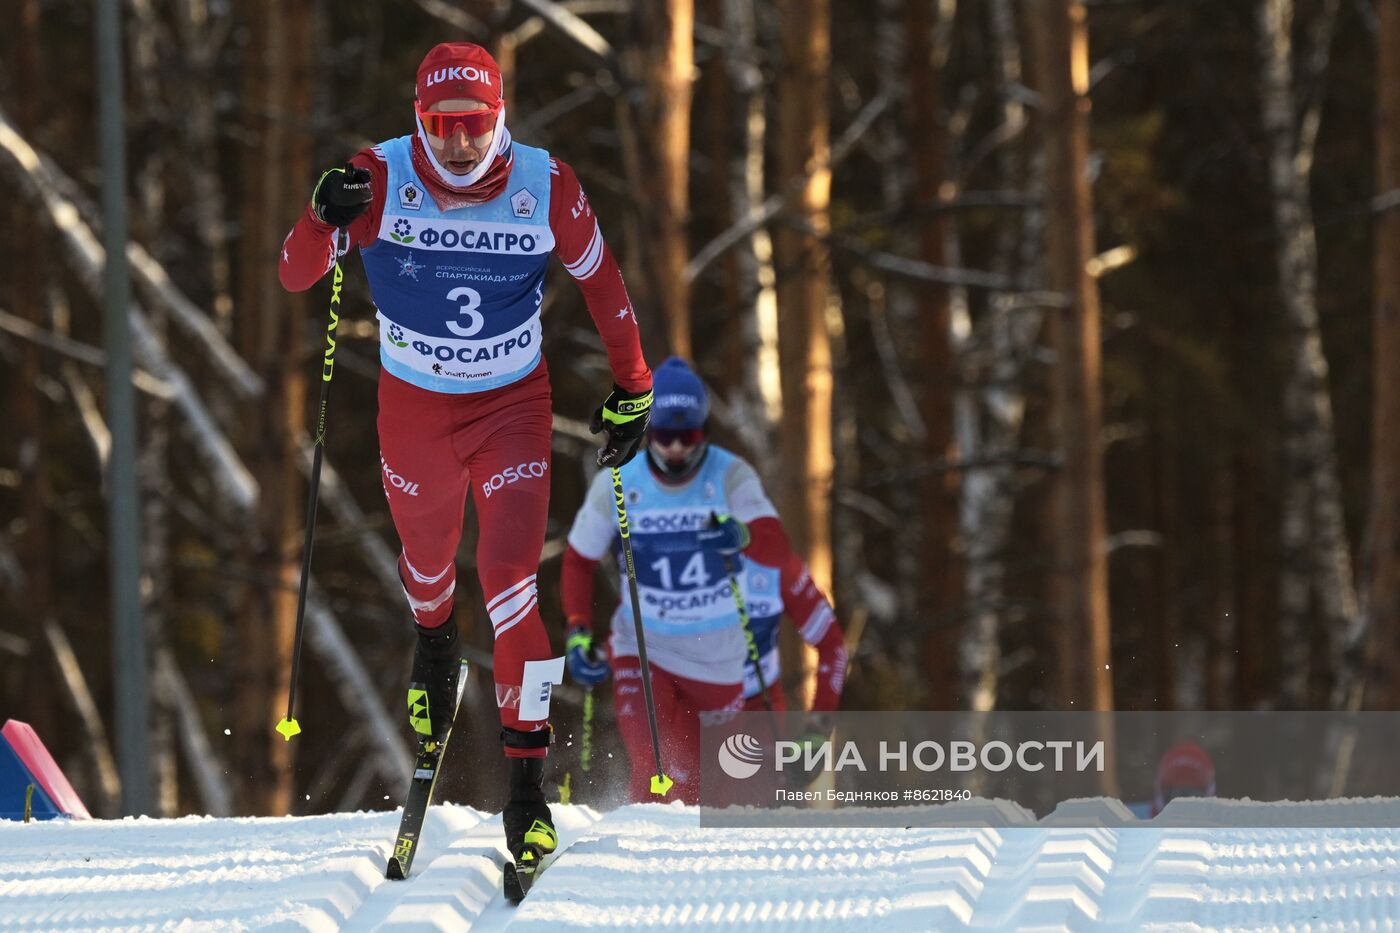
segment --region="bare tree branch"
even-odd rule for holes
[[[328,605],[324,593],[313,579],[309,584],[307,614],[307,633],[312,648],[317,652],[346,708],[356,710],[360,721],[366,724],[366,733],[372,765],[386,781],[400,782],[407,773],[412,757],[398,725],[391,719],[380,698],[378,689],[351,645],[338,621]]]
[[[583,441],[592,446],[596,446],[600,444],[599,436],[592,433],[584,422],[568,418],[555,413],[553,417],[553,428],[554,432]]]
[[[1309,45],[1304,64],[1304,78],[1311,86],[1311,94],[1301,116],[1298,131],[1299,137],[1295,170],[1303,177],[1309,176],[1314,159],[1323,103],[1325,98],[1326,76],[1339,7],[1339,0],[1325,0],[1309,31]]]
[[[439,0],[413,0],[423,11],[449,25],[473,37],[485,37],[489,32],[487,26],[481,21],[461,9],[459,5]]]
[[[357,802],[353,801],[346,805],[331,805],[330,797],[336,779],[348,766],[358,772],[368,770],[359,767],[364,739],[364,729],[352,722],[338,740],[331,754],[318,761],[318,766],[306,786],[309,790],[299,809],[306,813],[345,812]]]
[[[833,235],[830,239],[832,247],[857,257],[874,267],[898,276],[924,282],[934,282],[963,287],[989,289],[999,291],[1027,291],[1031,287],[1026,283],[1020,283],[1000,275],[975,270],[945,267],[869,248],[854,238]],[[1048,304],[1063,306],[1069,301],[1065,296],[1057,296],[1052,293],[1044,293]]]
[[[887,529],[895,529],[901,522],[903,517],[873,497],[850,487],[835,489],[835,498],[838,503],[863,514]]]
[[[443,22],[477,39],[488,36],[491,30],[484,22],[461,9],[459,5],[440,0],[413,0],[423,11]],[[601,13],[622,14],[630,10],[630,5],[622,0],[574,0],[556,4],[561,22],[572,16],[576,18],[584,15]],[[548,22],[546,15],[542,13],[527,19],[510,32],[511,39],[518,45],[530,40],[540,33],[546,25],[562,26]],[[592,29],[585,23],[583,29]],[[530,8],[534,9],[533,4],[526,3]],[[606,44],[599,35],[598,40]]]
[[[9,541],[7,536],[0,536],[0,580],[6,583],[7,587],[16,592],[20,592],[26,581],[26,575]]]
[[[550,103],[540,107],[518,122],[515,132],[522,137],[528,137],[549,127],[558,119],[568,112],[585,105],[606,92],[604,88],[594,82],[580,86]]]
[[[170,319],[188,335],[194,337],[206,352],[216,371],[220,372],[237,395],[246,399],[258,397],[264,392],[263,382],[227,342],[210,318],[177,288],[163,267],[139,243],[131,242],[128,247],[128,256],[133,274],[133,281],[146,295],[170,314]]]
[[[208,315],[179,290],[163,267],[137,242],[129,240],[127,250],[134,285],[141,290],[141,295],[167,312],[173,321],[205,351],[215,370],[225,377],[237,395],[244,398],[258,397],[263,391],[263,382],[231,346]],[[34,149],[22,139],[4,111],[0,109],[0,126],[10,130],[32,157],[16,152],[11,153],[25,169],[35,175],[36,183],[71,204],[78,216],[95,233],[100,232],[100,211],[49,156]]]
[[[1006,466],[1013,466],[1053,470],[1062,467],[1062,459],[1056,455],[1028,450],[1019,450],[973,458],[949,461],[943,460],[913,465],[899,469],[881,472],[866,479],[862,484],[862,488],[870,488],[895,482],[901,482],[933,473],[950,472],[962,472]]]
[[[863,270],[858,270],[868,294],[869,321],[872,336],[881,364],[880,369],[896,408],[914,440],[922,442],[927,434],[927,429],[919,412],[917,403],[900,366],[899,355],[892,329],[889,325],[886,293],[874,294],[873,284]]]
[[[196,443],[223,485],[241,508],[250,509],[258,497],[257,484],[206,409],[197,391],[184,372],[173,363],[151,329],[145,313],[136,301],[129,304],[134,353],[154,375],[175,388],[174,403],[184,416]],[[106,252],[73,203],[56,190],[37,153],[19,134],[6,115],[0,111],[0,149],[11,158],[5,162],[33,204],[44,211],[69,250],[81,279],[94,296],[101,297],[101,278]]]
[[[180,736],[186,759],[199,790],[205,813],[214,816],[227,816],[233,813],[232,792],[226,767],[212,748],[199,715],[197,702],[168,647],[163,646],[155,652],[155,675],[159,688],[168,692],[178,720]]]
[[[534,11],[545,23],[571,41],[605,68],[620,82],[621,72],[616,54],[607,40],[583,19],[562,5],[548,0],[516,0],[520,5]]]
[[[89,754],[93,760],[102,801],[102,809],[108,813],[115,810],[120,793],[120,779],[108,737],[95,700],[65,632],[52,617],[46,617],[43,622],[44,633],[55,656],[65,685],[87,735]]]
[[[82,424],[93,447],[100,473],[105,476],[111,444],[111,435],[93,392],[83,379],[73,364],[67,362],[62,368],[63,380],[76,407]]]
[[[778,215],[815,172],[834,170],[854,149],[855,143],[892,101],[888,95],[880,94],[871,99],[855,117],[839,139],[831,147],[829,158],[822,164],[811,166],[806,174],[793,179],[783,192],[770,196],[759,209],[722,232],[698,251],[685,268],[686,280],[693,282],[701,272],[728,250]]]
[[[46,330],[0,308],[0,329],[72,359],[101,368],[106,367],[106,355],[104,351],[56,333]],[[175,393],[175,387],[158,379],[142,369],[133,370],[133,385],[143,392],[165,400],[173,400]]]
[[[943,198],[927,203],[912,202],[902,203],[897,207],[860,215],[833,228],[833,232],[841,234],[854,233],[874,227],[885,228],[904,223],[918,223],[928,218],[963,210],[989,208],[1005,209],[1013,211],[1028,211],[1038,209],[1040,205],[1038,200],[1023,192],[1012,190],[959,190],[955,197]]]

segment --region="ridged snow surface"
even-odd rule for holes
[[[452,929],[565,931],[606,929],[904,931],[955,930],[1373,930],[1400,924],[1400,830],[1266,827],[1246,829],[1133,828],[1124,830],[1026,827],[911,829],[700,829],[698,810],[647,804],[601,814],[587,807],[554,807],[564,849],[520,907],[509,907],[499,894],[503,848],[500,818],[459,806],[434,807],[410,880],[390,883],[381,875],[397,825],[396,813],[363,813],[280,819],[208,819],[0,823],[0,929]]]

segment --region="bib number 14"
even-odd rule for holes
[[[710,576],[706,571],[703,552],[695,552],[687,562],[676,581],[683,586],[693,588],[703,588],[709,584]],[[670,558],[662,557],[650,565],[651,569],[656,570],[660,578],[663,589],[672,590],[674,586]]]

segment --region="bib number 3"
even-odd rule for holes
[[[471,337],[480,332],[485,323],[484,315],[480,312],[481,296],[476,290],[468,287],[459,287],[451,290],[446,296],[449,301],[466,301],[458,307],[458,319],[448,319],[446,326],[453,334],[463,337]],[[466,318],[466,324],[459,323],[461,318]]]

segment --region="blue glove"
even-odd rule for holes
[[[603,682],[607,678],[610,668],[603,648],[594,645],[592,635],[586,628],[577,627],[569,630],[566,642],[566,662],[572,679],[580,685],[591,687]]]
[[[747,547],[752,539],[745,522],[728,515],[711,516],[709,524],[697,534],[701,548],[716,551],[725,556],[731,556]]]

